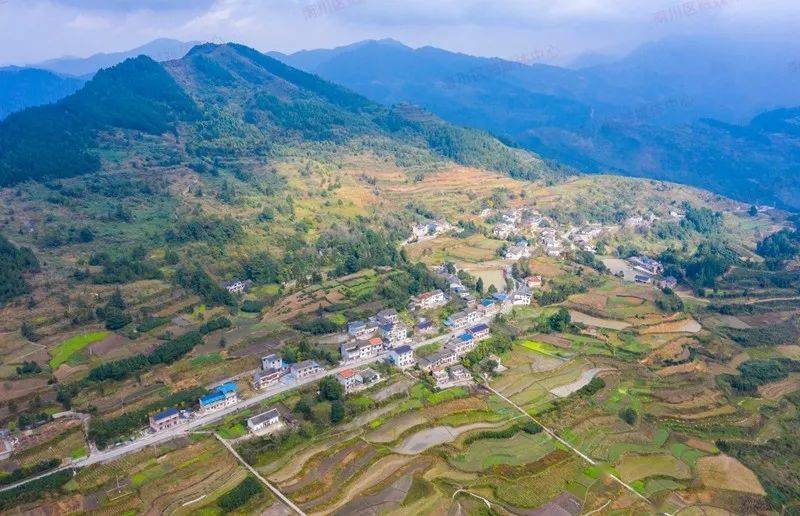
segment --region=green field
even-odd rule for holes
[[[555,449],[553,442],[544,432],[534,435],[521,432],[508,439],[481,439],[470,445],[467,451],[452,458],[452,464],[459,469],[472,472],[482,471],[501,464],[514,465],[521,465],[535,462]]]
[[[50,352],[52,357],[49,363],[50,367],[54,370],[71,358],[76,353],[82,350],[92,343],[101,341],[108,337],[109,333],[105,331],[100,331],[74,336],[59,344]]]
[[[552,357],[561,358],[565,356],[565,353],[554,346],[543,342],[530,340],[526,340],[521,343],[521,346],[529,350]]]

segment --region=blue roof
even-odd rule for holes
[[[461,335],[460,334],[459,338],[461,341],[466,342],[473,340],[473,336],[472,335],[468,333],[465,333]]]
[[[216,391],[220,393],[225,394],[236,392],[238,388],[235,382],[231,381],[232,382],[227,382],[216,387]]]
[[[500,301],[504,301],[508,299],[508,295],[506,293],[502,292],[497,292],[493,294],[493,298]]]
[[[495,304],[493,300],[489,299],[486,299],[482,300],[481,304],[486,307],[491,306]]]
[[[485,324],[480,324],[475,326],[470,329],[470,333],[477,333],[479,332],[488,330],[490,328]]]
[[[160,420],[165,419],[174,415],[178,414],[178,410],[175,408],[168,408],[157,413],[153,415],[153,419],[157,421]]]
[[[366,323],[362,321],[354,321],[349,323],[348,324],[348,328],[349,330],[366,327]]]
[[[209,405],[225,399],[225,394],[218,391],[202,396],[199,401],[201,406]]]
[[[403,345],[394,349],[394,352],[398,354],[408,353],[408,352],[412,351],[412,348],[408,345]]]

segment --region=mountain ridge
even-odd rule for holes
[[[160,64],[145,56],[129,59],[119,65],[101,71],[79,91],[53,105],[30,109],[12,115],[0,124],[0,184],[9,185],[21,180],[72,176],[99,170],[98,147],[101,140],[116,145],[113,135],[116,130],[133,130],[157,136],[170,132],[175,138],[189,140],[188,151],[211,157],[214,152],[260,153],[292,138],[315,141],[342,141],[374,135],[396,140],[404,140],[444,158],[464,164],[492,168],[515,176],[532,178],[550,171],[541,160],[518,149],[511,149],[485,133],[430,120],[423,122],[404,119],[399,112],[380,105],[344,88],[292,67],[243,45],[231,44],[204,44],[193,47],[182,59]]]

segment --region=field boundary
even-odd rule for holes
[[[565,440],[557,435],[554,431],[548,428],[518,405],[484,382],[483,385],[489,390],[505,401],[538,425],[551,437],[563,445],[568,449],[593,466],[597,465],[596,461],[589,457]],[[655,507],[648,498],[637,491],[630,485],[609,471],[608,476],[637,497],[647,502],[650,506]]]

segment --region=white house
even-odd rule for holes
[[[528,288],[532,289],[541,288],[543,285],[543,280],[542,276],[538,275],[533,275],[525,278],[525,282]]]
[[[520,288],[512,292],[511,296],[511,303],[515,306],[527,306],[531,304],[532,298],[532,294],[530,290],[526,288]]]
[[[451,378],[453,382],[462,382],[469,379],[471,376],[470,372],[462,365],[458,364],[451,367],[449,371]]]
[[[308,360],[301,362],[289,365],[289,376],[295,380],[299,380],[313,376],[322,373],[323,369],[313,360]]]
[[[484,324],[480,324],[469,329],[469,332],[472,336],[474,341],[477,342],[484,340],[490,336],[490,329],[488,325]]]
[[[451,340],[445,344],[444,348],[450,350],[458,356],[462,356],[475,348],[476,343],[473,337],[470,333],[465,333]]]
[[[347,369],[337,373],[336,378],[344,388],[345,393],[350,393],[362,387],[363,379],[361,375],[356,371],[352,369]]]
[[[443,349],[425,357],[419,359],[418,362],[421,370],[428,372],[439,368],[454,364],[458,361],[458,357],[451,349]]]
[[[416,362],[413,349],[407,345],[403,345],[389,350],[388,360],[397,367],[402,370],[413,367]]]
[[[657,275],[662,273],[664,269],[663,265],[657,261],[645,256],[634,256],[629,259],[629,263],[636,269],[651,275]]]
[[[199,399],[200,409],[200,413],[206,413],[222,409],[235,404],[239,401],[238,396],[236,382],[227,382],[218,386],[208,394],[203,396]]]
[[[395,309],[385,309],[379,312],[378,312],[376,316],[379,324],[384,324],[395,323],[399,321],[399,315]]]
[[[341,354],[344,361],[350,361],[367,359],[379,355],[383,350],[384,345],[382,340],[377,337],[367,340],[361,340],[351,343],[342,344],[340,347]]]
[[[430,373],[433,377],[436,387],[443,388],[448,385],[450,381],[450,377],[448,373],[442,369],[438,369],[440,370],[435,370]]]
[[[443,291],[438,289],[420,294],[417,299],[417,303],[420,308],[425,310],[440,307],[447,303],[447,300]]]
[[[265,370],[261,370],[258,370],[253,373],[252,384],[255,389],[264,389],[270,386],[278,383],[283,375],[283,369],[271,369]]]
[[[659,281],[658,286],[663,289],[667,288],[674,289],[677,285],[677,279],[672,276],[668,276]]]
[[[477,311],[464,311],[458,312],[450,316],[447,321],[449,326],[455,329],[465,328],[478,322],[482,315]]]
[[[166,429],[171,428],[180,424],[180,418],[179,411],[174,408],[168,408],[150,416],[149,419],[149,427],[155,432],[159,432]]]
[[[393,323],[382,324],[379,328],[380,334],[391,344],[403,341],[407,338],[407,328],[404,324],[397,322]]]
[[[228,292],[236,294],[242,294],[254,283],[250,280],[243,280],[245,281],[238,280],[224,283],[222,285]]]
[[[261,363],[262,370],[266,371],[271,370],[278,369],[282,369],[284,365],[281,357],[276,354],[271,354],[263,357],[262,356]]]
[[[369,337],[374,333],[377,326],[376,324],[369,324],[362,321],[353,321],[347,324],[348,334],[352,337],[358,339],[365,339]]]
[[[530,248],[526,246],[511,246],[507,248],[505,254],[505,258],[511,260],[518,260],[524,258],[529,258],[531,255]]]
[[[247,420],[247,425],[249,430],[254,433],[262,433],[274,431],[281,427],[282,425],[279,411],[273,407],[272,409],[252,417]]]

